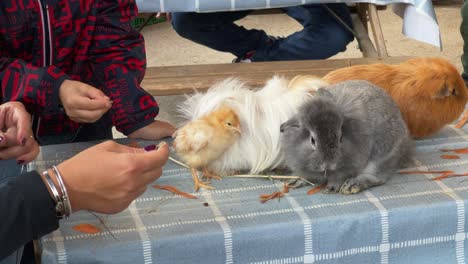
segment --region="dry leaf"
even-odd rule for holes
[[[445,152],[454,152],[460,154],[468,154],[468,148],[461,148],[457,149],[440,149],[440,151]]]
[[[468,120],[468,110],[465,110],[465,111],[462,116],[462,117],[459,122],[455,125],[455,128],[459,129],[465,125]]]
[[[468,154],[468,148],[463,148],[465,149],[458,149],[454,150],[455,153],[462,154]]]
[[[260,199],[261,203],[264,203],[270,200],[277,198],[279,199],[285,195],[282,192],[278,191],[277,191],[270,194],[264,194],[260,195]]]
[[[76,231],[89,234],[95,234],[101,232],[101,230],[97,227],[91,224],[85,223],[81,224],[80,224],[73,226],[73,229]]]
[[[166,185],[153,185],[152,187],[156,189],[161,189],[169,191],[173,193],[189,199],[197,199],[197,197],[188,193],[181,191],[176,188],[172,186]]]
[[[326,186],[325,184],[321,185],[320,185],[311,189],[306,193],[309,195],[310,195],[314,194],[318,192]]]
[[[446,178],[459,177],[468,176],[468,173],[459,174],[451,173],[445,173],[441,175],[441,176],[433,178],[432,180],[437,181],[437,180],[441,180]]]
[[[440,157],[443,159],[460,159],[460,156],[454,155],[441,155]]]

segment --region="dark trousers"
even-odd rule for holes
[[[242,11],[207,13],[172,13],[172,23],[175,30],[180,36],[219,51],[229,52],[238,57],[242,57],[248,52],[255,50],[252,61],[277,61],[292,60],[325,59],[345,50],[347,45],[353,40],[353,35],[341,24],[321,4],[312,4],[310,5],[296,6],[282,8],[288,15],[296,20],[303,26],[302,30],[272,42],[263,30],[253,29],[249,30],[241,26],[237,26],[234,22],[248,15],[252,11]],[[349,9],[344,3],[326,5],[352,28],[352,24]]]

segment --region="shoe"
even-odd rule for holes
[[[232,60],[232,63],[249,63],[253,62],[252,56],[254,55],[255,51],[255,50],[247,52],[244,56],[240,57],[238,57]],[[270,45],[280,38],[281,37],[277,37],[268,35],[268,38],[266,42],[266,45]]]
[[[253,60],[251,58],[255,52],[255,50],[253,51],[248,52],[242,57],[240,57],[233,59],[232,63],[251,63]]]

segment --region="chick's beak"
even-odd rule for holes
[[[241,128],[239,127],[234,127],[234,131],[240,134],[241,134]]]

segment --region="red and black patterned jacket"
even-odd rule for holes
[[[0,99],[4,102],[14,100],[24,102],[29,112],[41,118],[39,135],[52,135],[73,132],[78,128],[79,124],[72,122],[61,108],[57,90],[65,79],[81,81],[100,89],[113,100],[113,106],[109,113],[116,128],[127,135],[132,132],[151,123],[159,110],[154,98],[142,89],[140,85],[146,68],[145,50],[143,37],[131,27],[131,20],[138,14],[135,0],[0,0]]]

